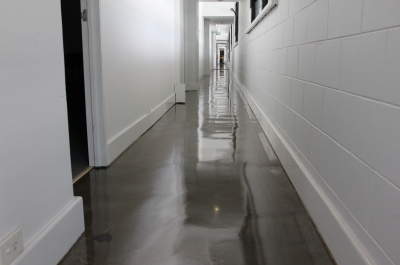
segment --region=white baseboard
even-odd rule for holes
[[[232,74],[235,81],[255,115],[267,137],[310,215],[331,252],[339,265],[394,265],[390,259],[367,232],[350,213],[347,209],[326,183],[325,183],[312,166],[301,154],[286,135],[266,113],[263,109],[240,82],[236,75]]]
[[[48,223],[45,228],[26,245],[23,251],[11,265],[56,265],[64,256],[67,253],[84,231],[85,227],[84,222],[82,197],[75,197],[73,201],[61,211],[61,213]]]
[[[110,164],[119,156],[135,141],[144,133],[160,118],[175,104],[175,93],[174,93],[163,101],[163,102],[150,111],[151,112],[143,116],[123,130],[107,142],[108,148],[108,164]]]
[[[199,83],[185,83],[186,87],[186,90],[189,91],[194,90],[198,90],[199,88]]]

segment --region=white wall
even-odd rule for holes
[[[249,26],[249,0],[241,0],[240,5],[239,45],[234,49],[234,75],[250,102],[298,192],[339,264],[400,264],[400,231],[399,227],[400,219],[400,136],[400,0],[383,1],[367,0],[280,0],[278,6],[268,15],[246,36],[243,31]]]
[[[183,0],[174,0],[175,4],[174,18],[175,24],[174,38],[175,54],[175,74],[174,72],[175,80],[175,84],[183,84],[184,82],[184,36],[183,38],[184,32],[184,27],[183,22],[184,18],[183,13]]]
[[[104,99],[108,152],[108,162],[111,162],[153,124],[175,102],[174,91],[174,41],[175,22],[174,18],[175,0],[161,0],[140,2],[127,0],[105,0],[100,2],[101,46]]]
[[[211,58],[212,68],[210,69],[217,69],[217,50],[216,43],[217,45],[216,37],[216,33],[215,35],[216,30],[214,25],[214,29],[211,30],[211,43],[212,47],[211,52]]]
[[[210,39],[211,35],[210,28],[210,20],[208,19],[204,19],[204,52],[203,56],[204,60],[204,75],[210,75],[210,61],[211,51],[210,47],[211,43]]]
[[[0,144],[0,241],[18,226],[22,228],[25,249],[15,264],[56,264],[69,249],[84,230],[82,201],[73,197],[69,144],[66,98],[64,75],[63,49],[60,1],[35,0],[0,1],[0,34],[1,38],[0,61],[0,128],[1,133]],[[43,256],[43,250],[48,252]]]
[[[185,86],[186,90],[197,90],[199,87],[199,22],[199,4],[198,0],[183,0],[184,16],[184,47],[185,53],[184,58],[185,62],[184,66],[185,70]]]
[[[204,48],[205,42],[204,44],[205,39],[204,34],[205,26],[203,14],[203,3],[199,3],[199,17],[198,15],[199,21],[198,19],[199,26],[198,24],[199,31],[198,29],[199,35],[199,79],[201,79],[204,75],[204,65],[205,61],[204,54]]]

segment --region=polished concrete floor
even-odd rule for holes
[[[229,82],[229,72],[221,70],[203,79],[203,86],[198,92],[186,92],[187,105],[175,105],[161,119],[107,170],[94,170],[74,185],[75,195],[83,197],[86,227],[86,231],[60,264],[65,265],[75,264],[162,265],[209,265],[213,264],[238,265],[269,265],[314,264],[329,265],[334,263],[305,210],[297,194],[271,148],[254,116],[239,92]]]

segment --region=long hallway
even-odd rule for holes
[[[83,196],[86,231],[62,261],[60,265],[85,264],[115,264],[124,265],[141,264],[177,265],[218,264],[234,265],[238,264],[249,265],[334,264],[327,250],[253,114],[240,93],[229,79],[229,71],[220,70],[203,79],[203,84],[199,92],[186,92],[186,105],[175,105],[112,165],[108,169],[94,170],[74,185],[75,196]]]

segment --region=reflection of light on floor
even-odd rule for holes
[[[214,139],[207,139],[201,140],[201,138],[199,140],[199,161],[203,162],[220,160],[226,158],[230,158],[232,154],[233,150],[232,143],[232,139],[220,139],[222,138]],[[203,133],[201,137],[206,138]]]
[[[211,87],[208,97],[208,114],[203,106],[199,107],[198,147],[198,153],[199,161],[203,162],[220,160],[232,158],[232,155],[234,151],[233,146],[233,131],[236,123],[235,114],[235,110],[232,106],[232,99],[230,94],[229,85],[227,82],[222,82],[226,79],[224,77],[220,79],[217,75],[218,82],[212,82],[215,83]],[[204,116],[208,117],[207,124],[219,124],[217,128],[210,128],[210,126],[204,126]]]

